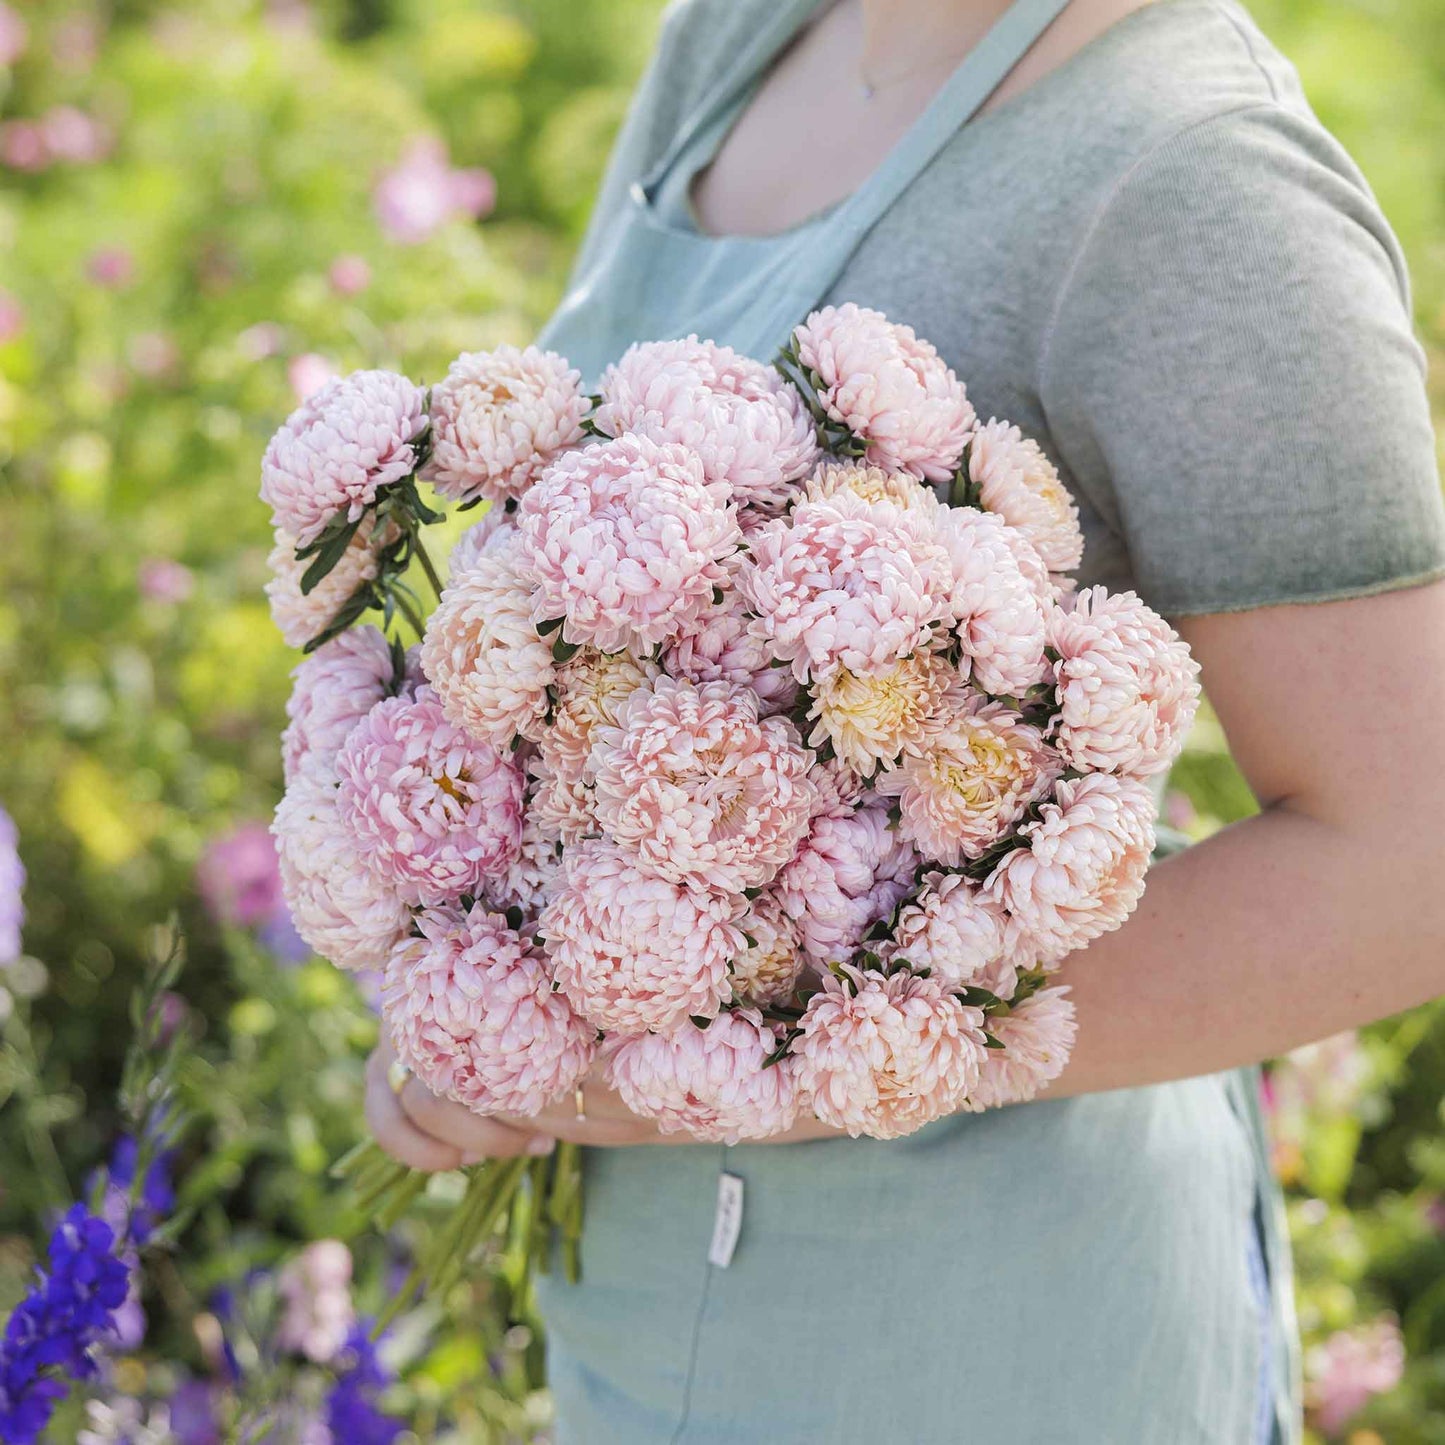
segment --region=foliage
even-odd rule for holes
[[[0,503],[0,800],[15,815],[30,876],[27,959],[0,972],[0,1310],[16,1301],[53,1216],[112,1149],[131,995],[159,920],[178,910],[190,943],[184,1008],[200,1035],[178,1078],[194,1120],[177,1159],[183,1227],[147,1274],[148,1343],[116,1367],[116,1388],[139,1398],[217,1372],[217,1289],[272,1277],[304,1243],[360,1229],[328,1167],[357,1140],[361,1065],[376,1025],[353,983],[318,964],[288,965],[236,919],[219,923],[198,895],[194,872],[211,838],[268,813],[280,785],[276,744],[291,657],[277,640],[260,596],[269,541],[265,510],[255,499],[257,457],[297,391],[327,369],[390,365],[425,381],[462,348],[525,340],[555,301],[611,136],[656,22],[659,0],[29,0],[29,46],[0,81]],[[1445,1442],[1445,1155],[1439,1136],[1445,1017],[1428,1009],[1366,1031],[1344,1087],[1298,1085],[1345,1053],[1282,1073],[1280,1147],[1298,1250],[1300,1315],[1311,1344],[1393,1313],[1409,1349],[1404,1381],[1331,1434],[1360,1444]],[[1445,15],[1432,0],[1256,0],[1258,19],[1298,61],[1314,104],[1362,164],[1405,243],[1440,410],[1445,406]],[[538,1343],[508,1285],[478,1273],[403,1321],[400,1381],[386,1397],[424,1439],[523,1439],[544,1420]],[[377,198],[377,183],[431,139],[466,193],[421,240],[400,241]],[[1202,834],[1252,806],[1216,729],[1202,726],[1176,778],[1175,820]],[[449,1182],[437,1182],[436,1201],[394,1238],[357,1234],[355,1296],[362,1313],[382,1308],[393,1274],[439,1217]],[[64,139],[67,106],[95,123],[71,156],[34,166],[21,154],[42,117]]]

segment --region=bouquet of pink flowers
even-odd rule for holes
[[[1122,923],[1138,901],[1154,841],[1152,779],[1171,766],[1198,705],[1197,667],[1175,633],[1133,594],[1070,586],[1084,547],[1074,504],[1043,451],[1004,420],[979,421],[958,378],[912,330],[851,304],[813,313],[771,367],[697,337],[632,346],[589,393],[563,357],[532,347],[463,355],[429,392],[390,372],[362,372],[328,385],[290,417],[266,450],[262,488],[278,531],[270,603],[287,640],[304,647],[283,741],[287,787],[274,824],[287,896],[301,936],[341,967],[381,970],[381,1014],[400,1059],[433,1091],[482,1113],[534,1114],[598,1069],[636,1114],[728,1144],[786,1131],[803,1110],[856,1136],[899,1137],[947,1113],[1028,1100],[1064,1068],[1075,1032],[1073,1007],[1056,977],[1067,955]],[[529,1208],[576,1238],[576,1154],[555,1157],[480,1170],[451,1251],[495,1225],[530,1171]],[[444,587],[419,535],[438,518],[417,483],[444,501],[489,510],[454,546]],[[409,1199],[418,1183],[369,1155],[356,1166],[372,1199]],[[431,613],[411,581],[413,559],[439,595]]]

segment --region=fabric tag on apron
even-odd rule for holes
[[[723,1171],[719,1176],[717,1200],[713,1232],[707,1259],[712,1266],[725,1269],[730,1265],[740,1233],[743,1213],[744,1182],[742,1177]]]

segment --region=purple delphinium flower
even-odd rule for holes
[[[26,874],[17,852],[18,835],[14,822],[4,809],[0,807],[0,966],[13,962],[21,953],[21,931],[24,919],[22,896]]]
[[[51,1237],[48,1274],[42,1270],[35,1285],[11,1315],[0,1343],[0,1437],[11,1445],[34,1445],[67,1387],[59,1375],[83,1380],[95,1376],[94,1347],[113,1330],[116,1313],[127,1299],[128,1269],[114,1251],[116,1240],[111,1226],[77,1203],[64,1215]]]
[[[176,1198],[170,1175],[174,1150],[161,1149],[147,1165],[143,1180],[129,1211],[128,1232],[131,1242],[144,1245],[158,1225],[168,1217],[175,1207]],[[109,1172],[110,1185],[128,1197],[134,1184],[139,1148],[137,1140],[127,1134],[118,1140],[113,1151]]]
[[[391,1376],[382,1365],[365,1323],[358,1323],[351,1331],[336,1361],[337,1379],[328,1396],[326,1422],[335,1440],[354,1445],[390,1445],[406,1428],[405,1423],[380,1411],[375,1400],[390,1382]]]

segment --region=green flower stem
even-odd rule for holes
[[[418,531],[412,536],[412,542],[414,553],[429,581],[439,602],[444,587]]]

